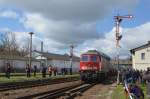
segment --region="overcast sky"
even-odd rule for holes
[[[61,54],[68,53],[70,44],[75,44],[75,54],[78,55],[90,49],[96,49],[101,51],[107,54],[112,57],[115,57],[117,52],[115,45],[115,35],[114,20],[114,16],[118,14],[121,15],[126,15],[130,14],[135,17],[132,19],[124,19],[121,24],[121,33],[123,37],[120,43],[121,47],[119,51],[121,57],[124,58],[129,56],[130,54],[129,50],[133,48],[141,45],[147,43],[149,39],[150,35],[150,14],[146,11],[150,10],[150,0],[0,0],[0,29],[1,33],[10,31],[16,33],[17,40],[20,46],[27,42],[29,37],[28,32],[34,32],[33,39],[33,45],[35,49],[40,49],[40,42],[43,41],[44,43],[44,51],[48,51],[54,53],[59,53]]]

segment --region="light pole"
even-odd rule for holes
[[[70,75],[72,75],[72,71],[73,59],[73,47],[74,49],[73,43],[70,47]]]
[[[116,38],[116,42],[117,56],[117,65],[118,71],[117,80],[117,84],[121,83],[120,82],[119,77],[120,73],[119,64],[119,47],[120,49],[119,41],[121,40],[122,36],[121,34],[120,36],[120,33],[119,28],[120,24],[124,18],[128,18],[129,19],[134,17],[130,15],[122,16],[116,15],[118,16],[114,16],[116,29],[116,36],[115,34]]]
[[[40,59],[41,57],[40,63],[41,61],[40,65],[42,66],[43,60],[42,58],[43,56],[43,41],[41,41],[41,52]],[[41,69],[42,68],[44,67],[41,67]]]
[[[29,33],[30,37],[30,46],[29,59],[29,64],[31,70],[32,58],[31,60],[32,54],[32,35],[35,33],[31,32]]]

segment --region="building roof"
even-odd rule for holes
[[[0,59],[11,60],[19,60],[28,61],[30,59],[28,57],[24,57],[15,55],[11,56],[10,54],[10,56],[6,55],[0,55]],[[32,61],[39,61],[34,58],[32,58]]]
[[[42,55],[42,56],[47,58],[49,60],[55,59],[62,60],[68,60],[66,61],[70,60],[70,56],[67,54],[62,55],[60,54],[51,53],[47,52],[42,52],[34,50],[36,51],[33,51]],[[73,60],[75,61],[79,61],[81,59],[79,57],[75,56],[73,56]]]
[[[148,41],[148,43],[135,48],[131,49],[130,52],[133,53],[136,51],[146,48],[150,47],[150,41]]]

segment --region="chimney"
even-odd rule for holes
[[[41,43],[41,52],[43,52],[43,40]]]

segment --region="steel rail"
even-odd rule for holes
[[[50,90],[45,92],[38,93],[30,95],[19,97],[15,99],[34,99],[32,98],[41,99],[47,99],[46,97],[49,97],[48,99],[54,99],[55,96],[56,97],[58,97],[58,93],[60,97],[61,95],[65,94],[61,92],[64,92],[70,89],[75,88],[82,85],[84,83],[77,83],[79,84],[75,84],[67,87],[59,88],[54,90]],[[52,97],[53,97],[53,98],[49,98]]]
[[[91,84],[82,88],[78,89],[73,92],[70,92],[72,93],[65,98],[66,99],[72,99],[76,97],[76,96],[80,96],[81,94],[95,85],[95,83],[93,84]]]
[[[67,82],[70,82],[80,80],[76,77],[72,78],[74,77],[70,78],[65,78],[55,79],[51,79],[39,80],[33,81],[19,82],[6,85],[8,84],[0,84],[0,92],[10,90],[14,90],[26,88],[34,87],[47,85],[56,84]]]
[[[63,99],[72,99],[81,93],[82,93],[93,86],[94,85],[96,84],[84,84],[84,83],[78,86],[74,86],[69,88],[67,88],[63,90],[59,90],[54,92],[55,93],[50,93],[44,96],[37,98],[38,99],[55,99],[60,97],[63,96]]]

